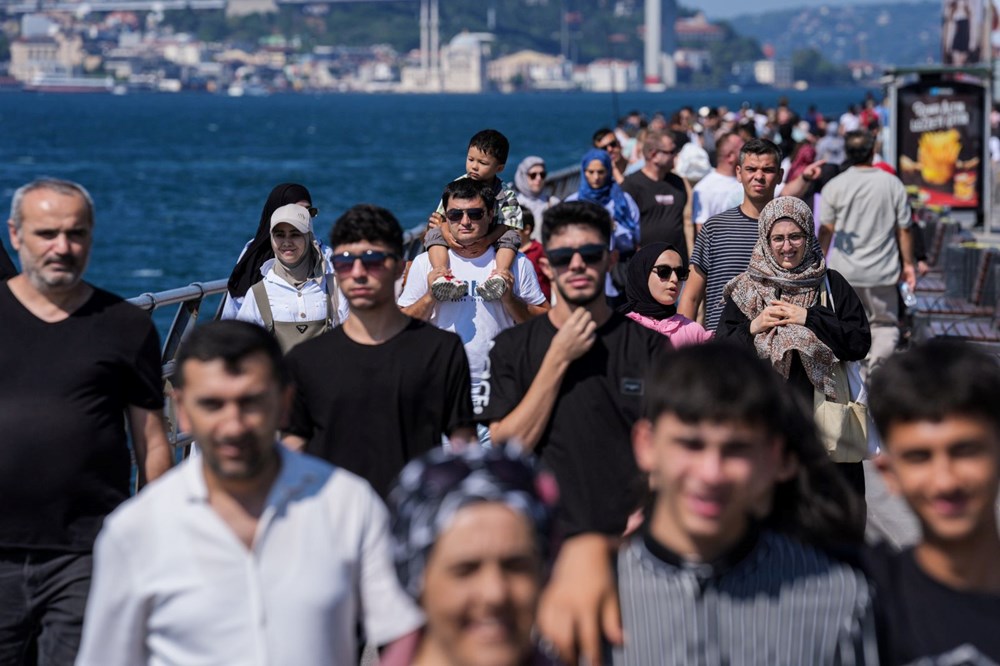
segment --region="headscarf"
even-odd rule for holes
[[[276,276],[284,280],[296,289],[300,289],[308,280],[314,280],[318,283],[322,282],[325,272],[322,250],[315,238],[311,219],[306,230],[299,229],[303,234],[306,244],[305,252],[294,265],[283,262],[279,255],[275,254],[273,269]],[[270,225],[272,233],[274,227],[282,221],[276,222],[272,221]],[[273,249],[273,234],[272,236],[272,253]]]
[[[633,219],[631,211],[623,191],[613,179],[611,159],[607,151],[600,149],[591,149],[584,155],[581,163],[580,182],[578,192],[578,196],[580,200],[595,202],[605,207],[610,199],[614,201],[613,217],[616,222],[625,225],[631,229],[637,228],[638,220]],[[585,172],[589,164],[595,160],[600,161],[606,170],[606,183],[598,188],[591,188],[587,181]]]
[[[779,197],[767,204],[762,211],[758,223],[759,235],[747,270],[729,282],[724,289],[724,297],[730,297],[748,319],[752,320],[776,298],[776,289],[781,288],[781,300],[805,308],[815,306],[821,289],[825,289],[826,263],[815,241],[812,213],[809,205],[795,197]],[[814,332],[802,325],[789,324],[775,327],[754,337],[754,345],[759,357],[770,360],[775,369],[788,379],[794,351],[798,351],[802,363],[813,386],[830,397],[835,397],[836,392],[829,369],[838,361],[828,346],[817,338]],[[768,238],[775,224],[783,220],[791,220],[805,235],[805,252],[802,262],[790,271],[780,267],[773,255]]]
[[[254,238],[234,268],[228,282],[228,291],[233,298],[243,298],[250,287],[262,278],[260,268],[266,261],[274,256],[270,236],[270,219],[275,210],[283,205],[300,201],[308,201],[312,204],[312,198],[309,192],[304,186],[293,183],[282,183],[272,189],[262,210],[258,227]]]
[[[544,211],[550,207],[550,198],[542,193],[538,195],[532,194],[530,187],[531,182],[527,175],[530,170],[538,166],[545,168],[545,161],[539,156],[528,156],[519,163],[514,178],[514,187],[518,203],[532,212],[535,224],[535,233],[532,235],[540,237]]]
[[[547,559],[552,532],[554,509],[558,494],[553,477],[539,471],[535,460],[509,445],[487,448],[471,446],[458,453],[438,448],[409,462],[401,472],[388,497],[395,566],[400,583],[414,599],[419,599],[423,589],[424,575],[430,553],[440,534],[449,528],[457,512],[464,507],[481,502],[499,502],[529,520],[536,534],[543,561]]]
[[[627,267],[627,278],[625,290],[627,302],[622,311],[627,312],[635,312],[643,316],[658,320],[662,320],[674,316],[677,312],[676,304],[670,306],[659,303],[650,292],[648,284],[649,276],[658,258],[664,251],[671,250],[678,253],[685,264],[683,254],[670,244],[662,242],[658,242],[643,246],[629,261]]]

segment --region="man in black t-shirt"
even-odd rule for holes
[[[365,478],[384,499],[394,478],[409,460],[441,444],[443,436],[450,435],[453,440],[468,441],[474,436],[469,365],[460,337],[403,314],[395,304],[395,283],[404,269],[401,227],[390,211],[372,205],[356,205],[339,218],[332,229],[333,266],[339,287],[349,302],[350,314],[342,326],[295,347],[287,357],[297,396],[283,441],[293,449],[302,449]]]
[[[162,422],[162,385],[158,335],[148,315],[114,295],[91,286],[81,279],[92,247],[93,205],[88,193],[76,183],[43,178],[16,190],[8,227],[12,247],[17,252],[23,271],[0,285],[0,434],[0,553],[0,664],[22,663],[27,655],[37,655],[39,664],[73,664],[79,644],[84,607],[90,584],[93,544],[105,516],[129,496],[130,462],[124,415],[128,415],[140,484],[153,480],[171,467],[171,453]]]
[[[996,409],[1000,390],[1000,368],[995,359],[961,343],[938,340],[888,359],[872,377],[871,405],[884,447],[877,463],[890,490],[902,496],[919,520],[923,537],[915,547],[897,554],[884,547],[868,552],[869,573],[875,585],[881,620],[883,664],[970,665],[1000,664],[1000,537],[997,504],[1000,481],[1000,412]]]
[[[605,274],[613,261],[607,251],[611,229],[608,212],[592,202],[562,203],[546,211],[542,234],[547,256],[539,262],[558,293],[555,306],[547,313],[498,334],[490,354],[490,373],[482,380],[489,386],[483,417],[494,441],[517,440],[537,453],[554,472],[559,483],[563,517],[568,533],[591,527],[610,534],[621,534],[637,500],[638,473],[630,444],[630,429],[639,416],[645,375],[651,361],[670,343],[662,336],[631,321],[610,309],[604,295]]]
[[[681,250],[683,256],[687,258],[694,243],[694,232],[691,203],[692,199],[690,186],[684,178],[672,172],[677,152],[674,140],[670,135],[657,132],[648,132],[642,146],[645,163],[641,170],[626,177],[621,185],[622,189],[634,198],[640,211],[640,243],[644,245],[656,242],[666,242]]]

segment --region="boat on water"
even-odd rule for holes
[[[94,93],[112,93],[115,87],[113,77],[91,77],[45,74],[35,76],[25,83],[22,89],[29,92],[81,94]]]

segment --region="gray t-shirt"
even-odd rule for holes
[[[907,228],[911,222],[905,187],[897,177],[874,167],[854,166],[832,179],[822,190],[820,222],[834,227],[834,234],[827,262],[829,267],[839,272],[855,287],[871,287],[897,284],[900,272],[899,248],[896,238],[896,228]]]

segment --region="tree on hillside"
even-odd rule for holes
[[[820,52],[812,48],[807,49],[800,49],[793,52],[791,62],[795,79],[807,81],[812,85],[833,85],[851,82],[851,76],[846,67],[840,67],[826,60]]]

